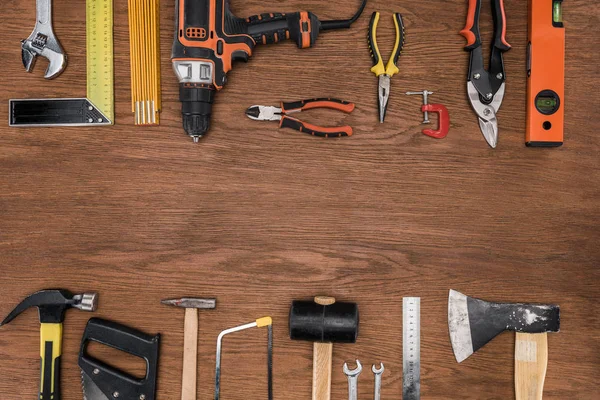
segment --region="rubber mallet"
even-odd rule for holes
[[[335,298],[327,297],[317,297],[312,301],[293,301],[290,310],[289,321],[290,339],[295,340],[302,340],[314,342],[313,357],[313,377],[312,400],[330,400],[332,361],[332,351],[333,343],[355,343],[358,335],[359,315],[357,303],[335,302]]]

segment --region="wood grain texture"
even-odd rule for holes
[[[98,315],[162,336],[158,399],[178,399],[181,388],[183,329],[181,314],[159,304],[162,297],[218,297],[217,309],[200,315],[198,399],[209,400],[213,394],[215,340],[219,331],[270,314],[274,319],[275,398],[290,400],[311,398],[312,344],[288,340],[287,315],[291,301],[324,294],[359,303],[361,322],[358,343],[334,346],[332,399],[347,397],[347,382],[342,370],[343,361],[384,362],[382,398],[399,398],[401,391],[401,313],[403,296],[421,296],[423,399],[505,399],[514,398],[514,334],[502,334],[459,366],[454,359],[447,331],[447,297],[449,287],[487,300],[556,303],[562,307],[562,332],[548,335],[549,359],[544,399],[598,399],[600,369],[599,298],[600,124],[597,113],[600,72],[597,49],[600,32],[600,2],[570,0],[563,5],[567,33],[565,146],[552,150],[524,148],[525,102],[526,1],[506,1],[507,39],[514,48],[506,54],[507,93],[499,115],[500,136],[497,150],[487,148],[464,91],[468,56],[458,32],[464,25],[468,5],[462,0],[370,1],[362,18],[348,31],[323,33],[314,49],[298,50],[291,42],[257,49],[249,63],[235,65],[225,89],[217,96],[210,134],[196,146],[182,133],[177,83],[170,66],[174,0],[161,1],[161,36],[163,109],[160,128],[134,127],[130,103],[129,56],[126,1],[115,0],[116,126],[93,129],[13,129],[0,123],[0,315],[5,315],[26,295],[41,288],[62,287],[75,291],[94,290],[100,292]],[[35,22],[35,0],[0,2],[3,59],[0,80],[0,117],[8,114],[8,98],[71,97],[85,95],[85,1],[54,0],[54,28],[70,58],[66,72],[53,82],[43,80],[43,61],[28,75],[21,65],[20,40],[28,36]],[[39,334],[36,311],[30,310],[0,330],[0,400],[34,399],[38,390]],[[243,114],[248,105],[331,95],[358,104],[353,114],[316,110],[301,116],[309,122],[353,125],[353,138],[327,141],[276,128],[276,123],[249,121]],[[266,330],[253,329],[224,340],[222,399],[265,399],[267,391]],[[385,124],[377,123],[377,80],[369,71],[371,63],[365,37],[370,12],[381,11],[378,41],[386,61],[393,44],[392,12],[402,12],[407,30],[406,46],[395,77]],[[240,16],[273,11],[311,10],[324,20],[352,14],[357,1],[290,0],[277,2],[231,0],[232,11]],[[63,347],[63,400],[82,399],[77,354],[83,329],[91,314],[73,310],[67,315]],[[434,90],[431,101],[445,104],[451,113],[451,131],[445,140],[434,140],[421,134],[420,100],[404,94],[405,90]],[[373,375],[363,372],[359,381],[360,398],[372,398]],[[486,46],[491,38],[491,7],[484,1],[482,24]]]
[[[543,397],[543,391],[548,361],[548,346],[547,333],[530,334],[517,332],[515,339],[515,396],[516,400],[541,400]]]
[[[182,379],[181,400],[195,400],[197,391],[197,355],[198,349],[197,345],[198,341],[198,308],[185,308],[184,335],[184,347],[183,356]]]

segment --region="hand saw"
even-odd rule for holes
[[[160,335],[152,336],[120,324],[98,318],[92,318],[88,322],[82,339],[78,363],[81,369],[83,396],[84,400],[107,400],[111,399],[128,400],[155,400]],[[144,359],[146,363],[146,375],[141,379],[134,377],[107,364],[89,355],[86,350],[91,342],[96,342]]]

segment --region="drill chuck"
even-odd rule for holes
[[[180,100],[182,104],[182,112],[183,126],[188,135],[193,138],[196,143],[209,129],[215,90],[214,88],[187,83],[180,83]]]

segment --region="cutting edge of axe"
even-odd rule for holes
[[[558,332],[560,328],[560,310],[558,305],[529,304],[525,303],[494,303],[467,296],[455,290],[450,290],[448,304],[448,323],[451,342],[455,357],[459,364],[499,334],[506,330],[533,334],[537,333]]]

